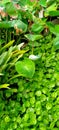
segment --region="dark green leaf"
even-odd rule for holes
[[[50,11],[49,14],[51,16],[59,16],[59,10],[55,10],[57,11]]]

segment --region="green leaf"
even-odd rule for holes
[[[10,28],[14,28],[16,26],[18,29],[22,29],[23,32],[26,32],[27,28],[27,25],[20,20],[13,20],[11,21],[4,21],[0,22],[0,28],[9,29]]]
[[[55,50],[59,49],[59,37],[56,37],[53,42],[53,44],[55,48]]]
[[[59,16],[59,11],[57,10],[55,11],[50,11],[49,14],[51,16]]]
[[[2,51],[2,50],[7,48],[11,46],[14,42],[14,40],[11,41],[1,48],[0,51]]]
[[[52,104],[48,102],[46,105],[46,109],[49,110],[52,108]]]
[[[13,27],[12,25],[12,21],[4,21],[0,22],[0,28],[2,28],[7,29]]]
[[[25,36],[28,40],[33,41],[40,40],[38,39],[42,38],[42,35],[30,34],[26,34]]]
[[[59,35],[59,25],[57,25],[59,24],[55,25],[55,34],[58,35]]]
[[[10,0],[5,0],[1,1],[1,3],[2,5],[7,3],[12,1]]]
[[[40,24],[40,23],[34,23],[31,28],[32,31],[38,33],[39,33],[45,28],[41,25]]]
[[[19,2],[21,6],[32,5],[34,4],[35,0],[34,1],[34,2],[29,1],[31,0],[20,0]]]
[[[13,3],[11,2],[10,2],[5,5],[6,11],[7,14],[8,12],[8,15],[15,16],[17,15],[17,10]]]
[[[40,2],[39,2],[41,6],[46,7],[46,0],[40,0]]]
[[[8,85],[9,87],[9,84],[2,84],[1,86],[0,84],[0,89],[4,88],[8,88],[9,89]]]
[[[53,34],[58,35],[59,35],[59,25],[57,25],[59,24],[55,25],[50,22],[47,22],[47,24],[49,28],[49,29]]]
[[[38,47],[39,46],[39,42],[35,41],[34,44],[31,40],[29,43],[28,41],[28,45],[32,47]]]
[[[7,115],[4,119],[6,123],[9,122],[10,122],[10,117],[8,116]]]
[[[26,60],[16,62],[15,67],[17,72],[21,75],[25,77],[32,78],[34,74],[35,70],[35,66],[34,62],[29,59],[24,59]]]
[[[0,57],[0,65],[4,64],[2,63],[5,62],[5,59],[7,55],[7,52],[5,52],[1,54]]]
[[[9,2],[11,2],[11,0],[3,0],[3,4],[4,2],[5,4]]]
[[[46,16],[50,15],[51,11],[52,13],[56,11],[57,8],[56,3],[54,3],[52,4],[45,9],[47,10],[43,13],[45,13],[45,17]]]
[[[48,13],[50,11],[56,11],[56,7],[57,9],[56,4],[57,3],[54,3],[48,7],[47,9]]]

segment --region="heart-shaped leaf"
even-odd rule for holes
[[[21,75],[25,77],[32,78],[34,74],[35,70],[35,66],[34,62],[29,59],[24,59],[26,60],[16,62],[15,67],[17,72]]]

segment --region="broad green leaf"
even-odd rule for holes
[[[29,6],[34,4],[35,2],[37,0],[34,0],[34,2],[31,2],[31,0],[20,0],[19,2],[21,6],[25,6],[29,5]]]
[[[55,10],[57,11],[50,11],[49,14],[51,16],[59,16],[59,10]]]
[[[25,36],[28,40],[33,41],[34,41],[38,40],[42,38],[42,35],[30,34],[26,34]]]
[[[50,11],[56,11],[57,7],[55,2],[54,4],[50,5],[47,9],[48,13]]]
[[[44,12],[45,17],[50,15],[51,11],[53,15],[53,12],[55,12],[57,8],[56,3],[54,3],[45,9],[47,10]]]
[[[5,8],[7,14],[11,16],[16,16],[17,14],[17,10],[13,3],[11,2],[10,2],[5,5],[6,10]]]
[[[46,0],[40,0],[39,2],[41,6],[46,7]]]
[[[59,24],[55,25],[50,22],[47,22],[47,24],[49,28],[49,29],[53,34],[58,35],[59,35],[59,25],[57,25]]]
[[[59,34],[59,24],[55,25],[55,31],[58,36]]]
[[[3,0],[3,4],[4,2],[5,4],[9,2],[11,2],[11,0]]]
[[[32,47],[38,47],[39,46],[39,42],[35,41],[34,40],[34,44],[31,40],[29,43],[28,41],[28,45]]]
[[[1,22],[0,20],[0,28],[2,28],[6,29],[14,27],[12,24],[14,22],[10,21],[3,21]]]
[[[2,5],[7,3],[12,1],[10,0],[5,0],[1,1],[1,3]]]
[[[10,28],[15,28],[15,26],[19,29],[20,29],[24,32],[26,32],[27,28],[27,25],[20,20],[14,20],[10,21],[4,21],[0,22],[0,28],[8,29],[7,28],[9,29]]]
[[[56,2],[55,0],[47,0],[47,3],[49,6]]]
[[[23,6],[28,5],[26,4],[30,1],[28,0],[20,0],[19,2],[21,6]]]
[[[59,37],[56,37],[53,42],[53,44],[55,48],[55,50],[58,50],[59,48]]]
[[[45,28],[41,25],[40,24],[40,23],[34,23],[31,28],[32,31],[38,33],[39,33]]]
[[[16,62],[15,67],[17,72],[21,75],[28,78],[32,78],[34,74],[35,70],[35,66],[34,62],[29,59],[24,59],[26,60]]]

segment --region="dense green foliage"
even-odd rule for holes
[[[0,130],[53,130],[59,130],[59,0],[53,1],[55,0],[47,0],[49,1],[43,0],[11,0],[3,0],[0,4],[0,34]]]

